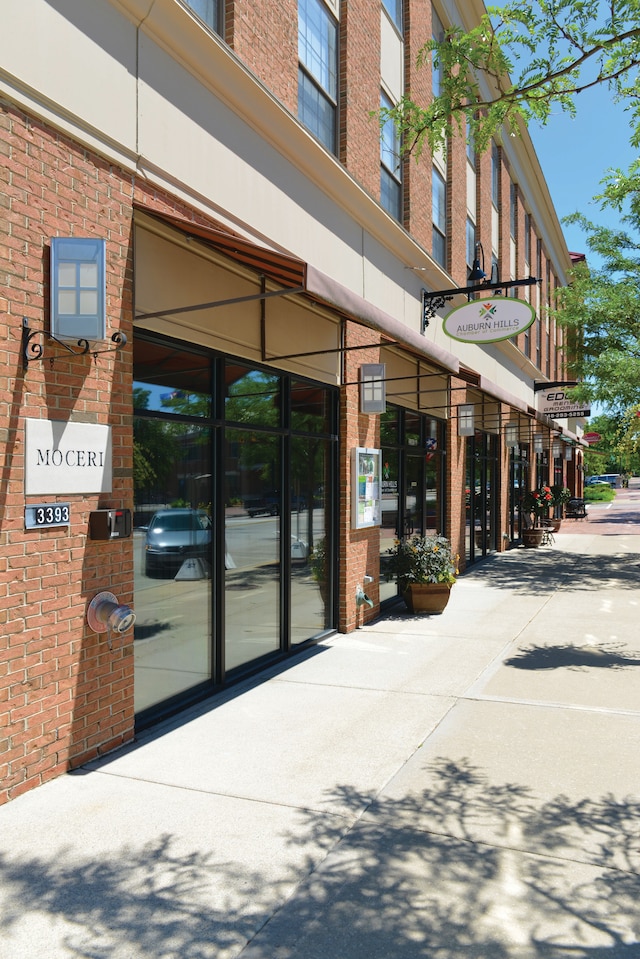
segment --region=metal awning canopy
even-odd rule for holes
[[[220,225],[215,226],[199,224],[195,221],[173,215],[162,213],[141,203],[134,203],[134,209],[159,221],[174,227],[186,235],[202,240],[219,252],[239,263],[274,281],[288,291],[294,290],[298,291],[306,288],[306,263],[292,255],[261,246]]]
[[[385,344],[374,343],[370,345],[397,345],[446,372],[457,372],[459,365],[457,357],[418,333],[406,328],[402,323],[362,297],[302,260],[287,253],[262,246],[232,231],[222,224],[211,220],[206,224],[160,211],[141,202],[134,202],[134,210],[208,245],[223,255],[252,270],[261,277],[261,292],[240,297],[197,304],[169,306],[158,311],[135,314],[134,321],[170,316],[255,300],[262,301],[263,359],[270,362],[311,354],[293,354],[286,356],[270,356],[266,350],[265,329],[265,300],[293,293],[302,294],[312,301],[381,334],[386,340]],[[326,352],[346,352],[363,347],[339,347]],[[274,290],[267,290],[265,281],[270,281],[279,287]]]

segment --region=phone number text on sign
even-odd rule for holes
[[[25,528],[29,529],[42,527],[63,526],[69,525],[70,519],[70,506],[68,503],[62,504],[58,503],[48,504],[44,503],[25,507]]]

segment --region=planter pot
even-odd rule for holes
[[[451,584],[429,583],[427,584],[410,584],[403,594],[403,598],[410,612],[416,614],[438,614],[443,612],[450,598]]]
[[[523,544],[526,548],[537,548],[541,546],[544,535],[544,530],[541,528],[535,528],[531,529],[523,529],[521,533]]]
[[[558,532],[561,527],[561,519],[555,518],[548,521],[551,528],[553,532]]]

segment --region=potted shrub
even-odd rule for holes
[[[525,518],[526,524],[522,531],[522,539],[525,547],[537,547],[541,545],[544,537],[543,519],[547,519],[550,508],[553,502],[553,495],[550,486],[543,485],[535,489],[528,491],[523,495],[521,503],[521,513]]]
[[[397,542],[393,551],[393,566],[401,593],[410,612],[441,613],[449,601],[450,591],[458,573],[458,555],[454,556],[448,539],[441,535],[414,536]]]

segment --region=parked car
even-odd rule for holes
[[[603,474],[591,476],[587,479],[585,485],[589,486],[600,485],[608,485],[615,488],[618,484],[620,478],[620,474]]]
[[[145,544],[145,572],[150,576],[157,572],[177,572],[186,558],[196,557],[208,562],[211,545],[211,521],[209,516],[204,510],[181,508],[161,510],[155,513],[146,529]]]

